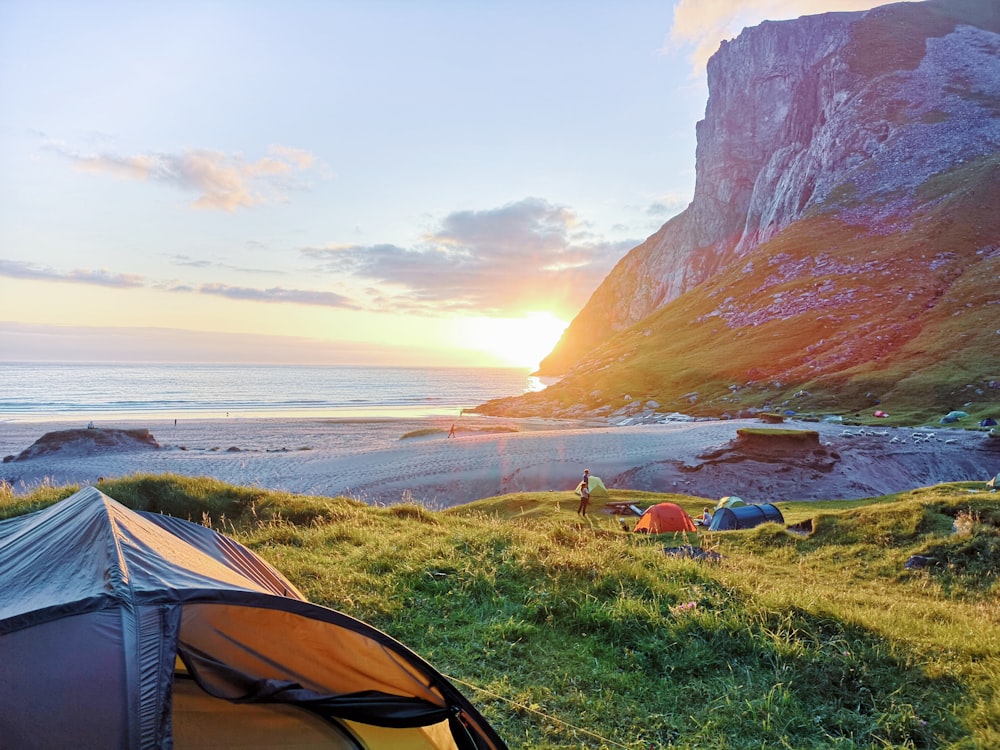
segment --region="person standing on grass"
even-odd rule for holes
[[[586,469],[579,487],[580,501],[577,511],[580,516],[586,517],[586,511],[589,504],[590,497],[589,482],[589,469]]]

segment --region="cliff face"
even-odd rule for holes
[[[705,118],[697,127],[696,189],[690,206],[622,259],[570,326],[554,352],[540,365],[542,374],[561,375],[571,371],[592,350],[748,256],[798,222],[819,215],[834,215],[841,221],[865,226],[873,233],[890,233],[927,204],[919,189],[930,179],[1000,150],[1000,5],[993,0],[933,0],[922,3],[898,3],[859,13],[833,13],[759,25],[720,47],[707,66],[709,94]]]
[[[859,13],[834,13],[758,25],[722,46],[708,63],[709,96],[705,119],[698,124],[696,189],[690,206],[620,261],[574,321],[539,370],[563,379],[543,392],[479,407],[481,413],[569,416],[630,415],[640,410],[710,415],[739,414],[761,408],[870,411],[879,402],[914,420],[956,408],[1000,418],[1000,134],[1000,4],[994,0],[932,0],[890,5]]]

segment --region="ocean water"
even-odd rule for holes
[[[410,417],[455,414],[494,398],[517,395],[545,386],[525,368],[452,368],[200,365],[0,363],[0,422],[29,422],[138,417],[164,419],[181,418],[326,416],[333,417]]]

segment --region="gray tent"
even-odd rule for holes
[[[32,514],[0,521],[0,744],[5,747],[154,748],[386,748],[500,750],[506,746],[485,720],[444,676],[390,636],[343,614],[308,602],[278,571],[236,542],[203,526],[157,514],[131,511],[91,487]]]
[[[771,504],[762,504],[760,505],[745,505],[737,507],[726,507],[716,510],[713,516],[709,531],[735,530],[752,528],[758,525],[769,522],[784,523],[783,517],[779,509]]]

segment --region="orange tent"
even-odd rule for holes
[[[636,524],[633,532],[642,532],[655,534],[673,532],[695,532],[696,528],[690,516],[678,505],[667,502],[652,506],[646,510]]]

